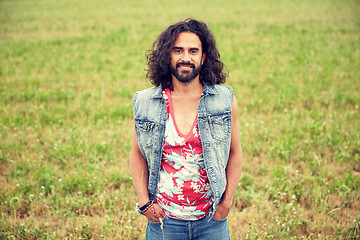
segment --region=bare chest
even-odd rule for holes
[[[198,107],[199,100],[197,99],[179,100],[173,99],[173,108],[175,121],[179,131],[183,134],[186,135],[191,129],[193,125],[197,115]]]

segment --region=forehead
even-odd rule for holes
[[[187,32],[181,32],[178,36],[174,44],[174,47],[189,48],[197,48],[201,50],[202,44],[201,46],[201,42],[199,38],[195,33]]]

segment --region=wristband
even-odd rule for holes
[[[153,202],[143,210],[142,209],[142,213],[144,213],[151,207],[153,207],[153,203],[155,202]]]
[[[153,201],[151,200],[149,200],[146,204],[140,207],[139,208],[140,211],[142,212],[151,205],[153,204]]]

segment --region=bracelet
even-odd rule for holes
[[[155,211],[154,206],[155,205],[151,204],[153,214],[154,214],[157,219],[157,215]]]
[[[139,208],[140,211],[143,212],[144,212],[144,210],[153,204],[153,201],[151,200],[149,200],[146,204]]]
[[[153,207],[153,202],[143,210],[142,209],[142,213],[144,213],[151,207]]]

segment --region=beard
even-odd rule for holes
[[[175,67],[174,66],[170,64],[170,70],[171,72],[180,82],[185,83],[189,83],[198,76],[201,70],[201,65],[197,67],[193,64],[189,62],[187,63],[177,63]],[[191,70],[187,71],[182,71],[182,73],[179,73],[181,72],[177,69],[182,65],[191,66],[192,72]]]

